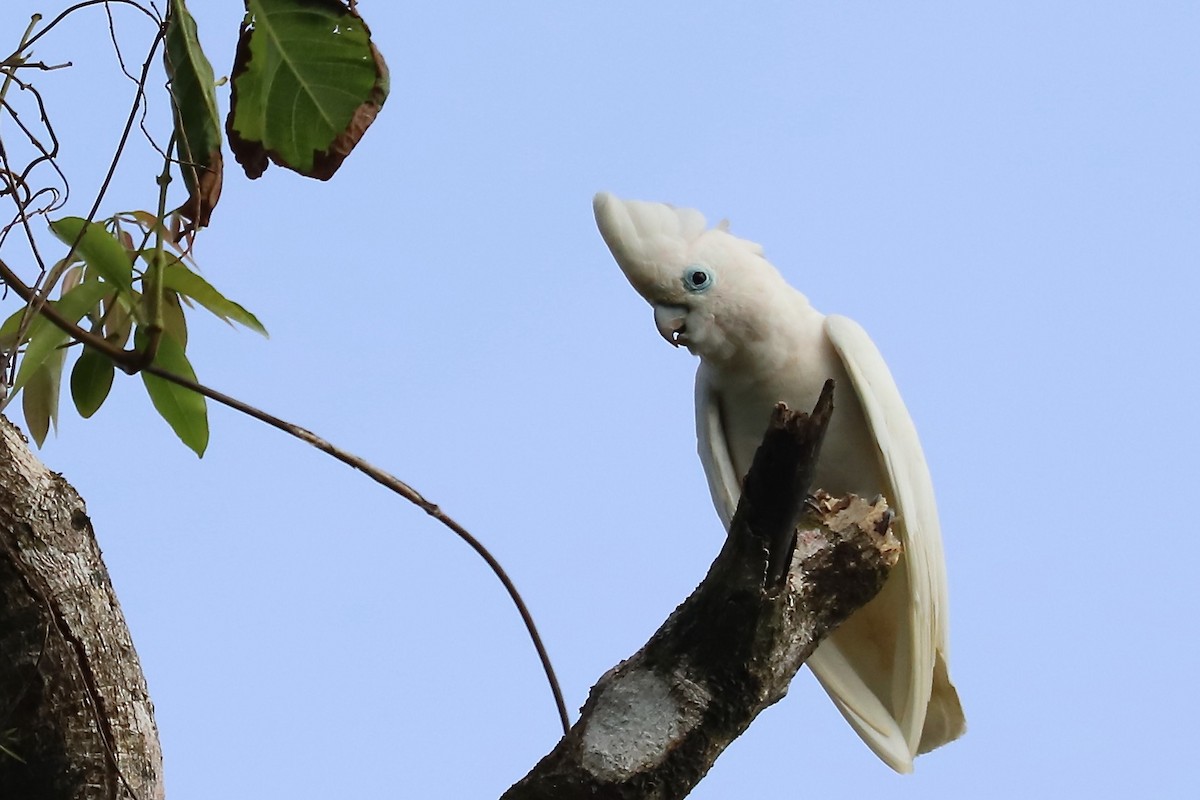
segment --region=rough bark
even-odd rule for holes
[[[48,470],[31,454],[20,431],[0,417],[0,798],[39,798],[85,800],[132,797],[141,800],[159,800],[163,797],[161,749],[144,677],[81,498],[61,476]]]
[[[504,795],[504,800],[569,800],[576,798],[627,800],[665,800],[687,796],[723,751],[761,711],[783,697],[792,678],[823,637],[878,593],[899,556],[899,544],[890,532],[891,513],[882,499],[870,503],[854,496],[841,499],[822,494],[806,500],[815,461],[832,406],[831,382],[810,417],[778,408],[743,486],[743,494],[725,545],[703,582],[639,652],[604,675],[592,690],[577,722],[556,747]]]

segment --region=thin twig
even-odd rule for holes
[[[135,97],[109,168],[103,180],[79,234],[69,250],[66,259],[70,259],[88,229],[88,225],[94,218],[110,185],[122,156],[139,109],[141,106],[145,84],[159,46],[165,36],[165,27],[160,25],[154,37],[146,60],[143,65]]]
[[[570,729],[569,718],[559,684],[548,654],[531,615],[515,585],[497,560],[484,545],[455,520],[405,482],[359,457],[341,449],[310,431],[208,387],[150,364],[143,371],[196,392],[232,409],[238,411],[305,442],[328,455],[358,471],[419,507],[458,536],[485,561],[502,584],[518,611],[534,645],[552,691],[565,735]]]
[[[20,180],[24,183],[35,168],[43,162],[48,162],[58,175],[64,186],[61,196],[56,190],[51,189],[55,194],[55,201],[50,205],[33,213],[44,213],[62,206],[70,196],[69,182],[56,160],[60,148],[60,144],[49,118],[42,95],[33,84],[24,82],[14,76],[14,81],[20,89],[31,94],[38,109],[39,117],[52,146],[47,148],[21,119],[15,107],[6,101],[2,105],[39,155],[26,165],[20,175]],[[34,197],[47,189],[43,188],[32,194],[24,200],[26,210]],[[4,233],[19,220],[15,218],[13,222],[5,226]]]
[[[19,178],[20,187],[8,161],[6,148],[0,143],[0,163],[2,163],[5,177],[18,212],[18,216],[29,240],[33,254],[39,266],[39,275],[34,285],[35,299],[27,302],[26,311],[19,325],[16,341],[20,342],[28,327],[46,302],[51,286],[47,285],[43,296],[36,296],[38,286],[46,274],[46,269],[29,226],[27,208],[34,195],[21,199],[21,187],[28,191],[27,176],[36,164],[36,160]],[[23,59],[30,42],[33,29],[41,18],[40,15],[34,15],[22,36],[15,55],[18,60]],[[13,82],[23,87],[22,83],[9,71],[0,89],[0,103],[7,105],[7,94]],[[34,136],[21,122],[15,110],[9,107],[12,117],[25,133],[36,149],[44,150]]]
[[[151,147],[164,157],[168,158],[167,152],[155,142],[146,124],[150,103],[145,94],[145,87],[141,81],[128,70],[115,29],[115,22],[111,6],[106,5],[105,10],[112,47],[121,71],[129,81],[134,83],[138,87],[141,106],[141,113],[138,121],[139,127],[144,137]]]
[[[161,18],[153,13],[142,4],[133,0],[85,0],[66,9],[59,14],[49,23],[26,43],[31,45],[48,33],[68,16],[84,8],[94,5],[116,3],[132,6],[154,21],[155,25],[161,26],[162,22]]]

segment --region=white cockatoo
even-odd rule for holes
[[[652,306],[656,327],[665,340],[700,357],[695,389],[698,448],[715,507],[727,528],[739,501],[741,485],[777,402],[805,412],[812,408],[826,379],[836,380],[835,408],[822,449],[813,486],[837,495],[852,493],[868,498],[882,494],[897,513],[894,528],[905,550],[882,591],[825,640],[807,662],[838,708],[871,749],[896,772],[911,772],[913,758],[959,737],[965,730],[965,719],[948,671],[947,590],[942,546],[932,484],[916,431],[887,366],[863,329],[848,318],[822,315],[764,258],[761,246],[731,235],[725,222],[711,229],[700,212],[659,203],[623,200],[603,192],[593,198],[597,227],[629,282]]]

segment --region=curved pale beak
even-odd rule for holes
[[[660,335],[669,343],[676,347],[686,343],[686,324],[687,309],[680,306],[666,305],[657,305],[653,305],[655,325]]]

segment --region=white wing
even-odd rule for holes
[[[898,627],[897,617],[904,617],[903,609],[907,602],[902,596],[898,602],[892,597],[877,607],[878,613],[862,616],[860,633],[849,621],[824,641],[807,663],[843,715],[860,736],[883,761],[899,772],[911,772],[913,753],[897,720],[898,715],[880,696],[891,699],[893,683],[897,678],[892,669],[895,660],[886,646],[858,646],[858,640],[882,627],[890,632],[882,639],[890,643],[896,636],[890,631]],[[733,463],[721,397],[702,362],[697,374],[695,396],[698,449],[715,506],[727,530],[736,508],[741,490],[740,476]],[[903,560],[893,571],[893,578],[905,568]],[[886,592],[892,593],[892,579]]]
[[[960,736],[965,726],[956,691],[950,682],[946,662],[948,655],[947,592],[943,552],[932,484],[917,433],[885,362],[863,329],[847,317],[828,316],[824,329],[849,375],[875,439],[891,492],[884,494],[898,515],[896,528],[905,553],[882,593],[824,644],[810,664],[843,713],[877,754],[898,771],[911,771],[911,758]],[[878,678],[879,664],[863,663],[859,654],[877,652],[854,639],[865,635],[893,646],[889,691]],[[896,734],[901,734],[904,748],[897,747]]]
[[[737,506],[741,490],[740,478],[733,464],[721,415],[720,399],[707,375],[707,367],[702,363],[697,372],[695,391],[695,402],[698,451],[709,486],[714,505],[727,531]]]
[[[853,385],[838,387],[843,392],[852,388],[860,400],[890,485],[885,494],[898,515],[896,529],[905,553],[880,595],[824,641],[808,661],[809,666],[851,726],[883,761],[899,772],[911,772],[913,757],[958,737],[964,730],[962,710],[947,671],[946,585],[939,527],[931,482],[917,435],[886,364],[865,332],[849,318],[826,317],[826,331]],[[698,448],[713,500],[726,528],[732,518],[741,492],[740,476],[733,464],[720,397],[703,363],[697,373],[695,397]]]

